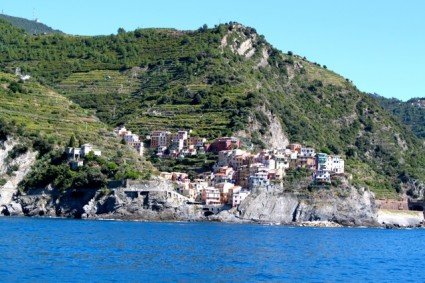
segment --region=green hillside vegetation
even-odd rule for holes
[[[194,129],[194,134],[211,138],[244,132],[258,147],[264,144],[263,137],[270,131],[271,117],[282,124],[282,128],[291,141],[313,146],[320,151],[339,154],[346,159],[347,171],[353,175],[352,183],[369,187],[381,197],[395,197],[409,180],[414,179],[425,181],[425,151],[422,143],[395,118],[382,108],[375,99],[361,92],[346,79],[329,70],[325,67],[289,52],[285,54],[270,45],[253,29],[233,23],[220,25],[210,29],[203,27],[196,31],[183,32],[171,29],[140,29],[129,32],[120,29],[117,35],[88,37],[62,35],[38,36],[28,36],[4,23],[0,27],[0,40],[7,43],[0,47],[1,66],[11,72],[17,67],[34,76],[43,83],[49,85],[111,126],[124,123],[134,131],[143,135],[154,129]],[[261,125],[258,131],[251,130],[254,124]]]
[[[29,20],[24,18],[16,17],[11,16],[3,14],[0,14],[0,19],[8,22],[14,26],[18,28],[20,28],[26,31],[27,33],[32,34],[43,34],[62,33],[61,31],[52,29],[52,28],[44,24],[34,20]]]
[[[33,80],[23,82],[18,80],[16,76],[10,74],[0,73],[0,139],[5,140],[7,136],[13,136],[21,142],[11,152],[16,155],[24,154],[30,147],[39,152],[38,160],[34,168],[22,185],[23,190],[40,187],[52,183],[59,189],[66,190],[70,188],[95,186],[100,188],[105,186],[108,180],[119,180],[125,178],[148,178],[152,171],[152,167],[136,155],[132,150],[121,144],[120,140],[113,135],[108,127],[79,106],[48,88],[39,84]],[[87,157],[85,166],[76,171],[72,171],[66,161],[66,157],[63,153],[71,138],[75,141],[74,146],[84,143],[90,143],[102,150],[102,157]]]
[[[396,116],[416,134],[420,138],[425,139],[425,98],[412,98],[406,102],[393,98],[389,99],[378,95],[373,95],[379,102],[381,106]]]

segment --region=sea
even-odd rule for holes
[[[246,224],[102,221],[37,218],[14,218],[2,217],[0,221],[0,281],[5,282],[213,282],[259,282],[264,281],[283,282],[425,282],[425,229],[404,229],[392,230],[373,228],[317,228]]]

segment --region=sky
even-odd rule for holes
[[[285,52],[290,51],[323,65],[349,79],[362,91],[377,93],[386,97],[394,97],[404,100],[414,97],[425,97],[425,22],[424,18],[425,0],[398,1],[392,0],[360,0],[352,1],[330,0],[299,0],[295,1],[279,0],[157,0],[153,1],[119,0],[0,0],[0,8],[5,14],[32,19],[35,17],[45,24],[70,34],[95,35],[116,33],[119,27],[129,30],[151,27],[169,27],[186,30],[195,29],[205,24],[211,27],[219,23],[234,21],[253,27],[275,47]]]

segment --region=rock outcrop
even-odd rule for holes
[[[174,190],[170,182],[156,180],[154,181],[145,182],[144,188],[122,188],[114,190],[105,195],[96,195],[88,204],[83,207],[84,211],[83,218],[125,219],[142,220],[149,220],[158,221],[162,220],[169,221],[198,221],[204,219],[201,206],[187,204],[188,199],[178,194]]]
[[[419,211],[409,211],[387,210],[378,210],[378,220],[379,224],[389,228],[412,227],[421,227],[425,226],[424,214]]]
[[[0,178],[4,184],[0,186],[0,214],[11,215],[18,215],[22,213],[22,209],[19,203],[14,201],[14,197],[18,192],[18,185],[29,172],[36,159],[37,153],[28,149],[27,151],[21,154],[17,154],[12,158],[10,153],[14,150],[15,146],[20,145],[19,141],[12,138],[8,138],[0,144]]]
[[[303,194],[291,192],[284,192],[281,188],[269,189],[264,189],[250,195],[243,201],[235,213],[241,218],[261,222],[270,222],[282,224],[293,224],[297,225],[302,223],[314,221],[324,221],[337,223],[346,226],[377,226],[377,209],[374,200],[374,195],[370,192],[366,190],[353,187],[346,184],[338,188],[316,190],[309,193]]]

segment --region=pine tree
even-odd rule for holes
[[[68,145],[68,147],[76,147],[76,140],[74,135],[73,134],[70,138]]]

